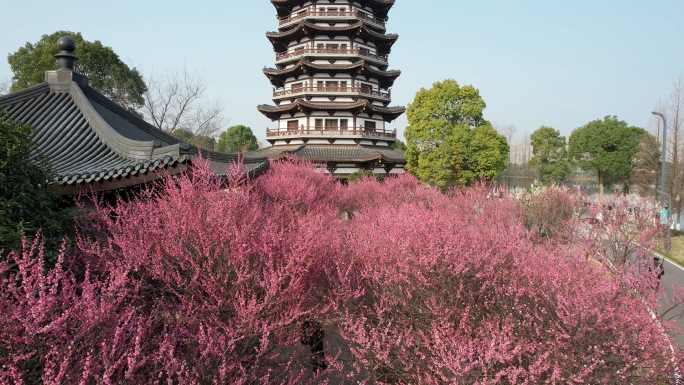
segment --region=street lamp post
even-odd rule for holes
[[[667,245],[668,251],[671,244],[670,218],[671,202],[671,197],[665,193],[665,176],[667,142],[667,118],[663,113],[657,112],[652,112],[653,115],[660,116],[663,120],[664,124],[663,131],[662,158],[661,173],[661,187],[658,192],[662,194],[663,198],[667,197],[669,201],[667,212],[667,226],[668,230],[667,239]],[[677,385],[681,384],[681,377],[678,366],[675,366],[674,380]],[[665,258],[660,265],[664,268]],[[669,347],[673,350],[672,346]]]
[[[667,212],[667,244],[666,246],[668,251],[670,250],[671,240],[671,232],[670,225],[671,221],[670,212],[672,204],[671,203],[671,198],[669,194],[665,193],[664,189],[656,191],[659,192],[663,197],[667,197],[668,201],[669,201],[666,212]]]

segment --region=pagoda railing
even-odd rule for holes
[[[276,90],[272,93],[274,98],[283,97],[308,93],[322,93],[326,94],[331,93],[346,93],[366,95],[387,99],[391,99],[391,91],[378,91],[357,85],[349,86],[330,86],[308,85],[297,87],[293,87],[288,90]]]
[[[338,136],[342,135],[347,136],[358,136],[397,139],[397,134],[396,130],[390,131],[386,130],[368,129],[361,126],[357,127],[339,128],[341,127],[328,128],[321,126],[308,126],[301,125],[298,129],[294,130],[291,129],[285,130],[274,129],[276,130],[267,129],[267,137],[292,137],[305,135]]]
[[[314,54],[324,54],[347,55],[360,56],[369,58],[381,62],[388,63],[388,55],[371,54],[368,50],[356,47],[358,48],[337,49],[331,48],[305,48],[297,49],[292,52],[288,52],[276,53],[276,61],[280,61],[295,57]]]
[[[360,19],[383,27],[384,29],[386,23],[384,19],[377,18],[364,12],[362,12],[355,8],[354,8],[349,11],[318,11],[310,9],[297,12],[287,17],[278,17],[280,26],[287,24],[309,17],[352,17]]]

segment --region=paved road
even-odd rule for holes
[[[668,298],[673,298],[672,284],[675,283],[684,288],[684,268],[669,260],[665,260],[664,267],[665,274],[662,278],[661,284]],[[675,337],[675,341],[680,347],[684,347],[684,334]],[[677,322],[680,327],[684,330],[684,318],[679,318]],[[672,311],[668,315],[675,313],[684,311],[684,306],[680,306],[680,308]],[[663,258],[660,254],[655,254],[656,257]]]

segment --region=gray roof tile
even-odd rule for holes
[[[375,146],[351,145],[299,145],[295,146],[274,146],[256,151],[255,155],[267,157],[273,159],[283,155],[290,155],[305,159],[317,161],[346,161],[357,162],[366,161],[379,158],[386,162],[406,163],[406,159],[403,151]]]
[[[149,159],[133,158],[116,150],[117,146],[112,146],[112,137],[106,139],[100,136],[79,106],[77,100],[68,92],[53,92],[47,83],[0,97],[0,107],[6,110],[11,118],[32,126],[36,129],[33,138],[37,145],[37,152],[32,155],[35,159],[39,153],[49,158],[58,176],[55,182],[66,185],[95,182],[153,171],[171,165],[188,162],[199,155],[199,149],[157,129],[89,87],[80,88],[96,112],[95,120],[101,119],[120,135],[121,140],[129,140],[120,147],[154,142],[160,155],[150,152]],[[238,154],[225,154],[202,150],[202,156],[212,161],[212,166],[218,174],[224,173],[229,164],[238,160]],[[261,171],[268,167],[267,157],[246,156],[244,160],[244,170],[252,173]]]

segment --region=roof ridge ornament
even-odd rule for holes
[[[76,43],[69,36],[65,36],[58,39],[57,46],[61,52],[53,57],[59,59],[60,69],[53,71],[46,71],[46,80],[52,92],[70,92],[71,88],[71,83],[75,82],[79,87],[83,88],[89,86],[88,77],[81,74],[75,71],[75,65],[78,58],[73,54],[76,50]]]
[[[54,56],[55,58],[59,59],[60,70],[74,71],[75,67],[75,62],[79,60],[79,58],[73,54],[76,50],[76,45],[73,39],[67,36],[64,36],[59,39],[57,43],[57,47],[61,50],[61,53]]]

